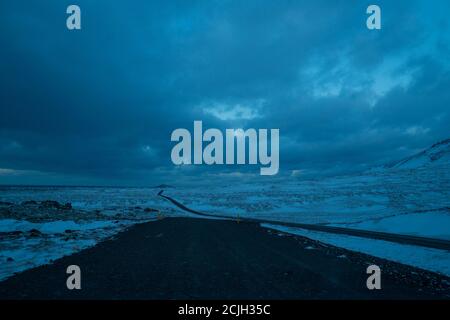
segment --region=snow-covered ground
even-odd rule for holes
[[[361,223],[400,215],[406,223],[410,217],[416,219],[420,213],[431,219],[441,215],[448,225],[448,215],[450,211],[450,166],[444,165],[429,170],[429,168],[410,170],[388,170],[343,176],[304,180],[300,177],[292,177],[281,180],[259,182],[257,177],[254,182],[240,183],[240,182],[224,184],[219,181],[202,186],[169,189],[166,193],[191,208],[214,214],[247,217],[304,223],[339,224]],[[422,230],[429,231],[427,226]]]
[[[50,263],[54,260],[92,246],[101,241],[135,224],[154,220],[158,218],[157,209],[163,216],[172,216],[180,214],[171,205],[157,196],[158,189],[144,188],[98,188],[64,187],[0,187],[0,280],[4,280],[15,273],[44,264]],[[46,206],[40,201],[56,200],[62,204],[71,203],[74,208],[69,210]]]
[[[0,232],[10,233],[9,236],[3,236],[0,241],[0,261],[2,261],[0,268],[0,281],[15,273],[44,264],[48,264],[54,260],[92,246],[98,242],[111,236],[129,226],[135,223],[135,221],[122,221],[115,223],[112,221],[97,221],[81,223],[77,223],[73,221],[58,221],[43,223],[32,223],[21,220],[6,219],[1,221]]]
[[[410,213],[411,214],[398,215],[390,217],[365,221],[357,223],[335,224],[337,226],[366,230],[409,235],[418,236],[441,239],[450,240],[450,212],[439,210],[434,212]]]
[[[0,201],[18,204],[30,200],[38,201],[53,200],[62,203],[71,203],[74,209],[85,210],[100,210],[104,213],[116,214],[125,212],[136,207],[146,208],[147,207],[158,208],[162,210],[172,211],[174,209],[158,196],[159,189],[153,188],[137,188],[103,187],[65,187],[51,186],[47,187],[29,186],[0,186]]]

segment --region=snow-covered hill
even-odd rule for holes
[[[390,165],[386,165],[385,168],[404,169],[414,169],[425,166],[433,165],[450,164],[450,139],[448,139],[437,143],[433,145],[427,149],[421,152],[396,162]]]

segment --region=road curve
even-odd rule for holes
[[[403,244],[414,245],[450,251],[450,241],[441,239],[436,239],[416,236],[395,234],[390,233],[364,230],[348,228],[312,224],[292,223],[250,218],[240,218],[240,220],[245,221],[259,223],[266,223],[283,226],[299,228],[308,230],[339,234],[382,240]],[[169,201],[179,208],[183,210],[197,215],[211,217],[229,219],[233,219],[233,217],[221,215],[203,213],[189,208],[172,198],[163,194],[163,189],[158,194],[158,195]]]

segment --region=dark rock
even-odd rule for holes
[[[42,234],[39,230],[35,229],[33,229],[29,231],[30,235],[30,237],[38,237],[42,235]]]
[[[13,258],[9,257],[8,257],[6,261],[8,262],[12,262],[15,260]]]
[[[72,210],[72,206],[71,203],[67,203],[61,206],[62,211],[63,210]]]
[[[150,208],[146,208],[145,207],[144,212],[158,212],[158,210],[156,209]]]
[[[75,236],[77,235],[73,233],[69,234],[68,234],[64,237],[64,241],[67,241],[74,240],[78,237]]]
[[[174,188],[173,186],[165,184],[160,184],[160,185],[153,187],[156,188],[161,189],[170,188]]]
[[[22,205],[35,205],[39,204],[37,202],[33,200],[28,200],[30,201],[26,201],[22,202]]]
[[[71,203],[61,204],[59,202],[51,200],[41,201],[41,207],[46,208],[52,208],[62,210],[72,210],[72,206]]]
[[[4,207],[0,207],[0,215],[2,218],[6,218],[13,215],[12,211],[8,208]]]
[[[43,207],[50,208],[56,208],[58,209],[62,207],[62,206],[59,202],[51,200],[45,200],[47,201],[42,201],[41,204]]]
[[[4,205],[9,206],[14,204],[11,202],[0,201],[0,205]]]
[[[75,231],[73,230],[68,229],[64,231],[66,232],[64,233],[72,233]]]
[[[8,232],[0,232],[0,238],[7,237],[15,237],[20,236],[24,233],[21,231],[12,231]]]

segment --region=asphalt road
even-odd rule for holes
[[[167,218],[163,220],[136,225],[119,234],[115,238],[98,244],[94,247],[60,259],[52,264],[25,271],[0,283],[0,299],[347,299],[390,299],[449,298],[450,279],[433,273],[334,247],[301,237],[276,232],[260,227],[259,223],[187,218]],[[366,267],[371,264],[377,264],[382,270],[382,290],[369,291],[366,286]],[[66,268],[73,264],[81,266],[81,290],[67,290],[66,285]]]
[[[442,239],[437,239],[417,236],[405,235],[382,232],[364,230],[340,227],[328,226],[324,225],[295,223],[249,218],[240,218],[240,220],[245,221],[259,223],[266,223],[290,227],[300,228],[308,230],[325,232],[329,233],[342,234],[354,236],[388,241],[403,244],[414,245],[450,251],[450,241]],[[203,213],[187,207],[178,201],[168,196],[162,194],[164,190],[161,190],[158,195],[164,198],[183,210],[200,216],[225,218],[229,219],[234,219],[229,216]]]

